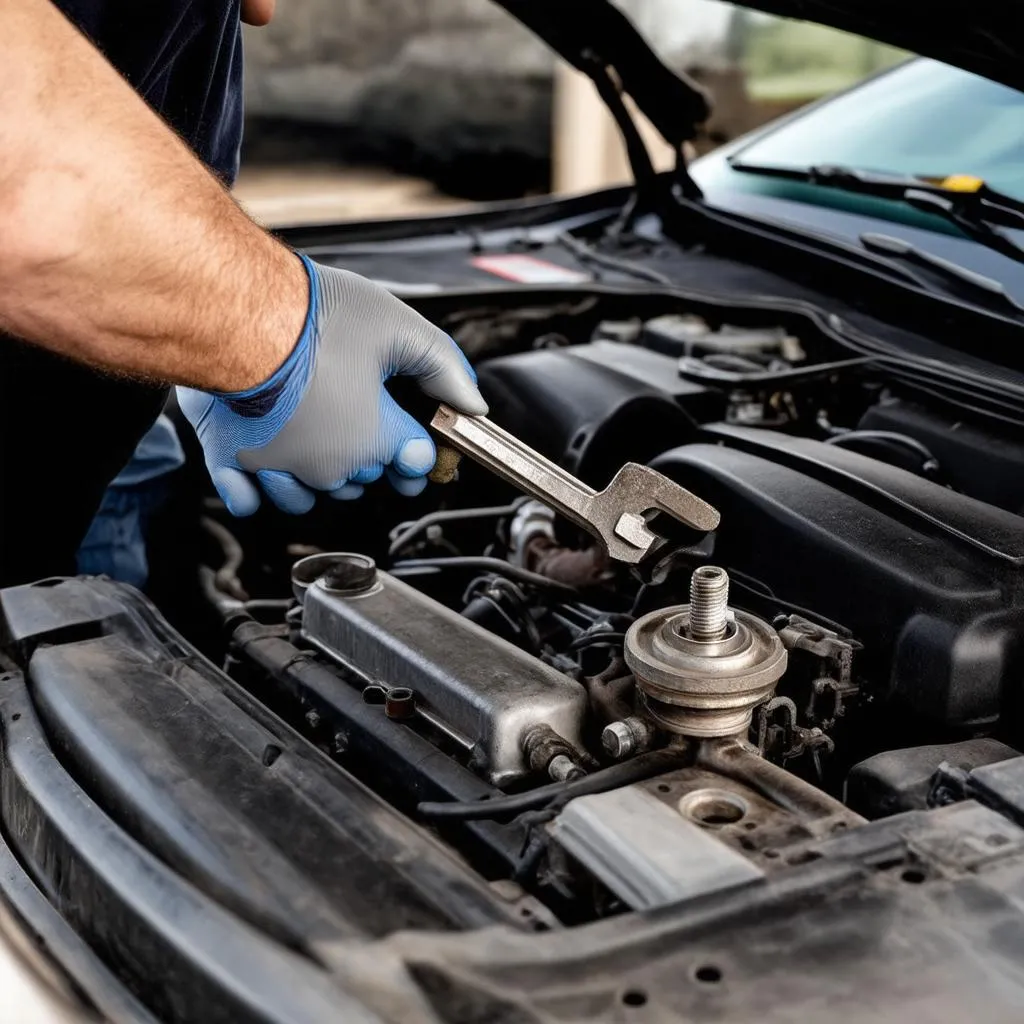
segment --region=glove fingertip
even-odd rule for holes
[[[425,339],[426,355],[420,366],[421,372],[415,372],[425,393],[469,415],[486,415],[488,407],[477,387],[477,375],[456,342],[443,332],[435,328],[436,333]]]
[[[447,338],[460,360],[464,369],[474,385],[478,384],[478,378],[475,369],[473,368],[465,354],[459,346],[451,337]]]
[[[256,512],[261,503],[259,492],[250,477],[243,472],[229,467],[222,467],[211,470],[211,479],[218,494],[231,515],[239,518],[249,516]]]
[[[421,476],[412,478],[400,475],[393,467],[388,467],[386,473],[388,480],[394,489],[400,494],[407,497],[414,497],[420,494],[425,488],[427,484],[427,477]]]
[[[441,374],[430,384],[433,395],[467,415],[486,415],[488,407],[477,386],[477,375],[465,355],[456,343],[449,338],[449,349],[443,361]]]
[[[433,466],[436,458],[436,451],[432,440],[426,436],[411,438],[403,442],[395,456],[393,466],[396,472],[405,478],[412,478],[421,477],[428,473]]]
[[[364,492],[364,487],[357,483],[347,483],[328,492],[330,497],[335,500],[348,501],[360,498]]]
[[[452,397],[448,398],[448,403],[466,415],[477,416],[486,416],[490,408],[477,388],[473,387],[460,387],[453,389]]]
[[[453,388],[458,392],[452,404],[468,415],[487,415],[488,407],[478,388],[478,376],[465,354],[454,339],[449,338],[449,342],[457,357],[468,379],[468,383],[464,380],[459,380],[457,374],[452,384]]]

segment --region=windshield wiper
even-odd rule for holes
[[[869,251],[888,258],[900,260],[941,278],[946,286],[946,290],[968,301],[980,302],[994,311],[1019,315],[1024,312],[1024,307],[1008,294],[1001,282],[977,273],[956,263],[927,252],[902,239],[890,235],[874,233],[864,233],[859,236],[860,243]],[[917,279],[922,288],[933,289],[929,281]]]
[[[954,224],[970,238],[1014,260],[1024,263],[1024,249],[997,227],[994,222],[982,215],[982,206],[964,202],[962,193],[940,194],[926,189],[907,189],[903,197],[904,201],[917,209],[945,218]],[[1022,216],[1019,227],[1024,230],[1024,216]]]
[[[983,183],[973,191],[955,191],[916,176],[867,171],[838,165],[816,165],[803,169],[751,164],[736,158],[729,158],[731,168],[741,172],[805,182],[839,190],[903,202],[915,208],[948,220],[970,238],[1017,261],[1024,262],[1024,248],[1002,231],[1001,226],[1024,230],[1024,203]]]

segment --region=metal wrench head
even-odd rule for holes
[[[694,530],[709,532],[719,527],[720,515],[715,508],[654,469],[635,463],[626,463],[606,487],[593,497],[587,516],[599,532],[611,558],[630,564],[640,563],[662,539],[648,526],[647,515],[656,512],[666,513]]]
[[[430,423],[436,435],[526,493],[531,494],[600,540],[611,558],[634,566],[642,561],[663,541],[648,525],[647,513],[664,512],[697,531],[708,532],[718,527],[719,513],[711,506],[656,471],[637,463],[626,463],[604,491],[598,492],[484,417],[468,416],[442,404]]]

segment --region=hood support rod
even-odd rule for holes
[[[628,17],[606,0],[553,0],[544,4],[533,0],[494,0],[548,44],[553,50],[592,80],[622,134],[639,195],[648,197],[657,186],[657,177],[649,153],[622,97],[627,93],[676,153],[676,181],[686,198],[699,198],[700,190],[687,171],[682,144],[696,136],[697,126],[709,117],[710,105],[705,93],[686,78],[671,70],[660,60]]]

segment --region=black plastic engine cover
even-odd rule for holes
[[[1019,439],[939,413],[900,399],[891,399],[872,405],[866,412],[857,427],[870,431],[891,431],[905,434],[924,443],[937,459],[944,478],[958,490],[1012,512],[1024,512],[1024,444]]]
[[[850,808],[872,820],[889,815],[928,808],[934,778],[944,762],[964,772],[1011,759],[1020,759],[1018,750],[990,737],[980,737],[949,744],[939,744],[883,751],[853,766],[846,778],[843,799]]]
[[[1019,700],[1024,634],[1024,523],[1018,517],[867,457],[813,441],[762,430],[721,425],[708,430],[716,444],[694,444],[665,453],[651,464],[716,505],[723,516],[714,554],[718,563],[764,582],[779,598],[814,610],[847,626],[865,646],[857,664],[862,673],[882,683],[882,695],[916,716],[953,727],[987,726],[998,720],[1006,702]],[[1002,731],[1008,738],[1021,731],[1015,716],[1005,715]]]
[[[530,445],[593,486],[604,486],[625,461],[646,462],[670,446],[695,439],[697,422],[721,418],[724,410],[724,396],[678,377],[675,358],[635,346],[600,340],[590,344],[522,353],[490,360],[478,366],[480,388],[489,403],[491,418]]]

